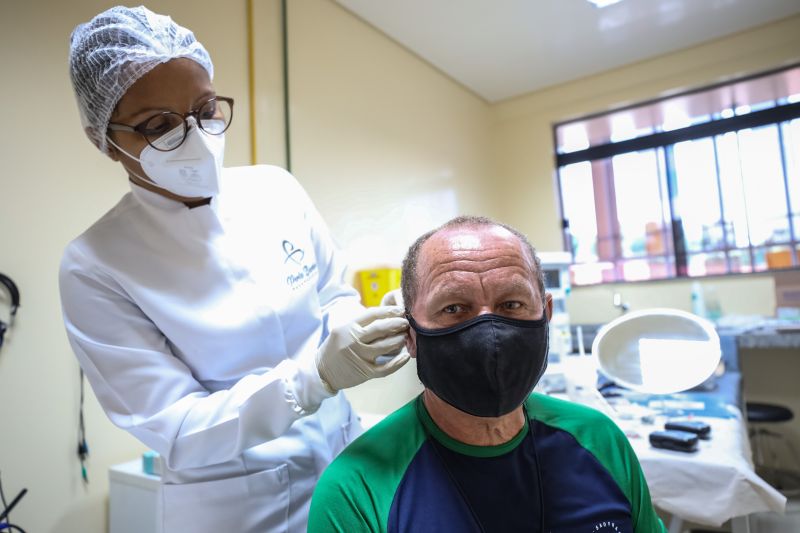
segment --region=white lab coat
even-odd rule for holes
[[[350,320],[362,309],[355,291],[343,282],[344,270],[325,225],[305,192],[292,176],[278,167],[259,166],[224,169],[220,194],[207,206],[191,208],[134,185],[117,205],[67,247],[61,264],[60,287],[68,339],[95,393],[110,419],[164,457],[161,499],[164,533],[305,531],[310,498],[317,479],[332,458],[361,431],[343,393],[330,397],[322,385],[313,360],[318,347],[332,326]]]

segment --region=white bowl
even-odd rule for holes
[[[667,394],[687,390],[700,384],[710,377],[718,366],[721,356],[719,337],[713,325],[706,320],[693,314],[675,309],[655,308],[625,314],[602,327],[593,341],[592,351],[601,372],[621,386],[642,392],[661,394]]]

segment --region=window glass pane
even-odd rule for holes
[[[558,169],[563,215],[569,223],[569,243],[576,261],[570,272],[575,285],[620,281],[646,280],[688,275],[697,276],[755,272],[800,267],[800,259],[795,252],[800,249],[800,119],[793,120],[660,147],[567,165]],[[646,142],[676,142],[651,135],[800,102],[800,66],[786,70],[680,94],[558,125],[554,128],[558,155],[650,136]],[[617,154],[631,144],[625,143],[610,151]],[[672,231],[680,232],[673,240]]]
[[[719,91],[697,93],[671,98],[654,105],[653,111],[657,126],[660,131],[670,131],[709,121],[719,105],[720,99]],[[730,96],[726,101],[730,100]]]
[[[769,249],[763,247],[759,248],[753,248],[753,272],[760,272],[768,270],[767,254]]]
[[[590,162],[584,162],[562,167],[559,172],[564,219],[569,220],[569,232],[572,250],[576,262],[588,262],[597,260],[597,227],[595,210],[594,189],[592,179],[592,171]]]
[[[791,206],[794,231],[794,239],[800,239],[800,119],[795,119],[790,122],[782,124],[784,141],[784,150],[786,161],[787,181]]]
[[[556,131],[558,147],[557,148],[558,153],[568,153],[589,148],[589,140],[587,134],[585,122],[581,121],[564,125],[557,128]]]
[[[633,281],[659,279],[674,277],[675,273],[674,263],[671,259],[663,257],[650,257],[652,258],[630,260],[622,263],[622,272],[624,281]]]
[[[728,118],[772,107],[785,99],[790,103],[800,101],[800,66],[777,73],[740,81],[730,84],[656,100],[642,105],[556,126],[557,153],[566,153],[608,143],[638,137],[659,131],[669,131],[722,118]]]
[[[654,130],[651,124],[652,120],[647,108],[642,109],[628,110],[612,114],[606,119],[610,121],[610,142],[618,142],[639,137],[653,133]]]
[[[775,91],[778,87],[777,80],[784,73],[747,80],[732,85],[736,114],[739,115],[761,110],[775,106],[777,100],[781,95]]]
[[[680,216],[687,249],[688,252],[713,250],[724,246],[723,230],[720,213],[719,194],[713,141],[709,138],[693,141],[681,142],[673,146],[676,188],[673,202],[676,208],[676,216]]]
[[[574,285],[583,285],[596,284],[606,282],[617,281],[614,264],[609,262],[594,262],[592,263],[574,264],[570,266],[571,282]]]
[[[755,245],[789,242],[789,231],[782,163],[778,140],[777,127],[772,125],[759,128],[739,131],[739,152],[751,242]]]
[[[747,273],[752,272],[753,269],[751,259],[751,255],[749,249],[743,250],[733,250],[729,252],[730,273]]]
[[[719,175],[723,200],[725,229],[728,241],[728,246],[741,248],[749,246],[750,242],[745,195],[745,191],[742,185],[741,170],[739,159],[739,151],[737,135],[734,131],[715,138],[719,168]]]
[[[663,238],[658,238],[659,233],[663,234],[664,227],[662,215],[662,203],[659,182],[659,168],[655,149],[614,156],[612,162],[614,180],[614,190],[616,198],[616,207],[622,257],[629,258],[648,255],[648,247],[663,247]],[[653,238],[649,236],[656,236],[655,243]],[[660,239],[661,244],[657,244]]]
[[[797,266],[796,259],[792,257],[792,248],[788,246],[781,246],[777,247],[772,247],[766,250],[766,258],[767,268],[771,270],[789,268]]]
[[[727,261],[724,252],[715,252],[711,253],[692,254],[687,257],[688,268],[688,273],[691,277],[723,274],[727,273]]]

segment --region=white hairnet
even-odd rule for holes
[[[84,131],[100,150],[108,154],[106,131],[111,115],[119,100],[136,81],[156,66],[175,58],[186,57],[194,60],[205,68],[213,80],[213,66],[208,53],[189,30],[175,23],[169,16],[159,15],[142,6],[131,8],[117,6],[97,15],[89,22],[76,27],[71,36],[69,63],[71,80],[75,91]]]

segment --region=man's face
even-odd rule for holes
[[[550,317],[552,306],[551,296],[547,293],[546,310],[543,307],[531,261],[518,238],[503,227],[496,226],[482,226],[474,228],[460,228],[441,231],[430,238],[421,248],[417,266],[417,298],[410,313],[421,327],[432,329],[444,328],[458,324],[482,314],[495,314],[517,319],[530,320],[541,318],[543,311]],[[416,356],[416,335],[412,329],[407,345],[412,356]]]

